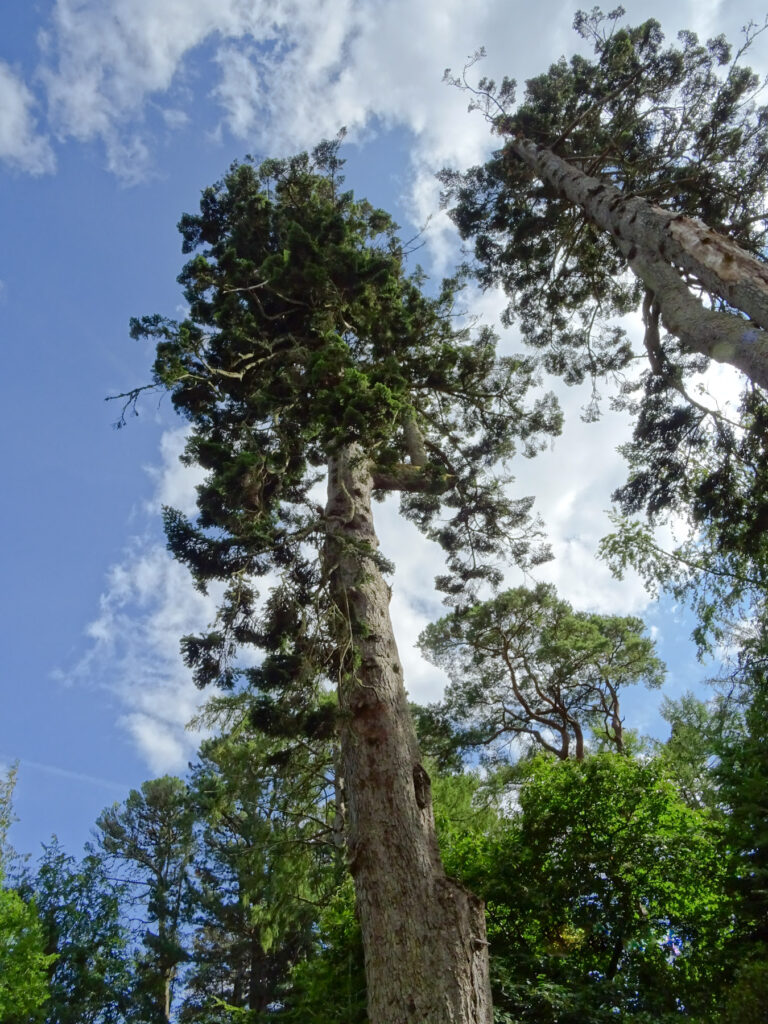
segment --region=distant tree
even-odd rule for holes
[[[146,926],[141,935],[145,951],[137,963],[138,978],[134,994],[142,1024],[165,1024],[170,1018],[174,983],[180,966],[188,958],[183,943],[183,927],[188,910],[189,871],[195,849],[193,826],[195,820],[185,784],[178,778],[167,776],[142,783],[141,791],[133,790],[122,805],[117,804],[101,813],[96,823],[99,848],[119,871],[121,880],[133,889],[131,903],[135,914]]]
[[[181,324],[156,315],[133,323],[133,333],[158,339],[155,383],[170,390],[175,407],[192,421],[186,459],[209,472],[199,491],[197,522],[168,509],[165,519],[170,548],[191,568],[199,586],[220,578],[229,586],[215,627],[204,636],[185,638],[185,653],[199,683],[232,686],[241,677],[258,693],[256,722],[267,731],[313,734],[338,727],[349,854],[366,956],[369,1016],[379,1024],[491,1021],[482,907],[444,874],[435,837],[428,776],[420,759],[388,611],[389,593],[373,523],[371,499],[398,490],[403,513],[448,551],[449,571],[440,584],[459,601],[481,580],[500,580],[499,560],[542,556],[531,536],[530,499],[510,499],[504,465],[519,442],[532,454],[544,433],[559,429],[559,414],[548,398],[526,410],[523,400],[533,377],[525,359],[497,359],[493,333],[460,328],[450,281],[434,300],[421,294],[421,276],[407,277],[404,252],[390,217],[342,190],[336,144],[325,144],[310,157],[235,166],[221,183],[204,191],[200,213],[181,218],[185,253],[196,252],[181,273],[190,314]],[[331,681],[338,686],[338,717],[316,714],[317,692]],[[256,669],[238,669],[236,655],[243,644],[261,648],[266,657]],[[269,598],[259,607],[253,583],[270,572]],[[329,497],[323,509],[314,489],[325,476]]]
[[[592,729],[619,752],[624,747],[620,695],[624,687],[643,681],[648,686],[661,686],[665,667],[654,654],[654,645],[640,619],[576,612],[568,602],[558,598],[553,586],[541,584],[532,589],[520,588],[509,590],[488,601],[457,611],[424,629],[418,644],[427,658],[447,671],[450,683],[443,702],[432,710],[453,728],[456,742],[462,747],[501,746],[522,738],[562,758],[583,759]]]
[[[665,697],[662,702],[661,715],[670,724],[670,734],[667,739],[654,741],[653,746],[656,757],[663,766],[683,799],[692,807],[717,812],[720,802],[716,772],[716,753],[718,742],[728,715],[728,707],[715,701],[705,702],[689,692],[675,700]]]
[[[123,1024],[132,1017],[133,961],[129,934],[120,914],[121,887],[107,878],[104,861],[92,852],[79,863],[63,851],[55,837],[45,848],[35,873],[30,882],[44,935],[46,952],[56,954],[50,969],[50,997],[44,1012],[45,1024]]]
[[[190,780],[190,795],[198,817],[199,843],[194,865],[193,908],[193,939],[179,1020],[228,1021],[226,1007],[247,1009],[249,1022],[267,1019],[269,1007],[285,1002],[292,968],[314,948],[318,909],[339,880],[333,866],[339,852],[333,843],[333,789],[327,745],[294,747],[242,729],[235,734],[203,743]]]
[[[14,820],[12,801],[17,773],[17,766],[13,766],[0,777],[0,858],[5,862],[8,857],[9,850],[7,842],[8,832]]]

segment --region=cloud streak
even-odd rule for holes
[[[56,169],[56,162],[48,137],[38,132],[34,113],[36,102],[30,89],[7,63],[0,61],[0,160],[17,170],[36,175],[51,173]]]
[[[57,766],[24,758],[16,761],[22,770],[29,768],[43,773],[83,784],[125,793],[129,788],[126,784],[79,772]]]

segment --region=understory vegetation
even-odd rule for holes
[[[751,702],[736,712],[729,702],[702,703],[690,695],[665,709],[674,730],[668,742],[644,741],[630,731],[620,752],[594,719],[584,758],[558,757],[534,744],[511,759],[507,747],[465,761],[444,727],[449,707],[416,708],[430,769],[444,867],[485,900],[495,1017],[504,1022],[701,1021],[743,1022],[763,1020],[766,991],[765,950],[768,910],[765,894],[766,699],[762,685]],[[195,1022],[367,1022],[363,948],[344,848],[339,836],[331,743],[266,742],[241,707],[226,709],[232,725],[225,736],[204,742],[187,778],[155,778],[99,816],[94,842],[78,860],[52,840],[36,864],[9,861],[0,913],[0,993],[3,1022]]]

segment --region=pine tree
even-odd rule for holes
[[[569,603],[559,598],[551,585],[541,584],[534,588],[516,588],[443,618],[427,627],[418,640],[424,655],[447,672],[450,680],[443,703],[432,707],[434,716],[456,730],[455,742],[466,749],[489,748],[500,754],[511,744],[542,747],[562,760],[572,757],[583,761],[591,734],[619,752],[624,751],[624,733],[620,702],[622,689],[639,681],[656,688],[663,682],[664,666],[655,655],[653,641],[645,635],[642,621],[632,617],[608,616],[575,611]]]
[[[107,860],[117,868],[119,878],[132,887],[133,917],[145,925],[140,936],[145,950],[137,965],[138,979],[133,993],[139,1018],[149,1024],[165,1024],[170,1020],[174,986],[180,965],[186,960],[182,930],[187,914],[188,875],[194,851],[194,816],[185,784],[178,778],[166,776],[143,783],[140,790],[132,790],[122,805],[116,804],[102,812],[97,821],[99,847]]]
[[[461,329],[454,304],[455,282],[447,282],[434,300],[423,296],[421,276],[406,275],[404,252],[389,216],[342,190],[336,142],[287,161],[235,165],[223,181],[203,193],[200,213],[181,218],[185,253],[197,252],[181,272],[190,314],[180,324],[157,315],[133,322],[133,334],[158,338],[155,379],[192,423],[185,457],[209,473],[199,492],[196,523],[169,509],[165,516],[170,548],[203,587],[212,579],[226,580],[227,592],[213,630],[184,640],[185,655],[199,682],[233,686],[242,676],[254,692],[254,722],[275,733],[337,734],[340,747],[339,788],[365,951],[370,1018],[381,1024],[491,1021],[482,905],[444,874],[435,837],[428,774],[421,763],[388,610],[390,593],[373,523],[372,498],[400,491],[402,513],[447,550],[448,571],[439,583],[457,601],[485,580],[499,581],[501,559],[533,560],[542,554],[531,534],[530,499],[509,499],[505,466],[518,442],[533,453],[541,433],[559,430],[559,414],[550,399],[522,407],[534,371],[527,360],[497,357],[491,331]],[[246,645],[261,649],[265,658],[255,669],[238,669],[237,651]],[[317,707],[317,694],[332,682],[338,691],[338,712]],[[259,604],[255,584],[266,576],[268,592]],[[324,480],[328,491],[324,508],[316,490]]]
[[[333,785],[329,773],[328,744],[288,743],[265,738],[241,727],[234,733],[202,744],[190,781],[190,791],[199,821],[199,839],[192,898],[194,937],[184,987],[184,1001],[178,1018],[182,1021],[229,1021],[228,1008],[248,1010],[255,1021],[266,1017],[270,1006],[286,1003],[292,966],[306,958],[314,946],[318,909],[339,882],[333,824]]]
[[[54,958],[50,970],[50,996],[44,1011],[45,1024],[122,1024],[130,1018],[134,980],[133,965],[128,930],[120,915],[121,903],[125,905],[125,890],[108,879],[104,860],[92,852],[77,863],[74,857],[67,855],[55,838],[44,848],[34,876],[30,881],[48,951]]]

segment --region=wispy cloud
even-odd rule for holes
[[[74,666],[58,674],[69,684],[102,686],[118,697],[123,709],[119,721],[152,771],[159,773],[182,770],[195,751],[199,738],[188,733],[185,726],[196,713],[204,697],[196,689],[179,653],[179,640],[184,634],[204,630],[215,618],[218,592],[203,594],[193,588],[187,569],[173,560],[161,544],[136,538],[122,561],[109,570],[106,586],[101,596],[99,615],[86,626],[87,650]]]
[[[35,100],[29,88],[7,63],[0,61],[0,159],[16,169],[36,175],[50,173],[55,170],[56,162],[49,140],[38,131],[34,114]]]
[[[195,687],[178,651],[181,636],[204,630],[215,618],[220,589],[213,585],[206,595],[195,589],[186,568],[172,559],[159,537],[159,507],[165,503],[189,512],[194,506],[195,488],[201,474],[180,465],[177,458],[184,446],[184,430],[166,432],[161,441],[161,464],[149,469],[155,491],[145,507],[147,532],[133,538],[122,559],[108,570],[97,614],[85,628],[85,650],[73,665],[57,670],[57,679],[66,684],[105,688],[117,697],[121,706],[118,722],[150,769],[156,773],[182,771],[194,753],[200,738],[185,729],[205,698]]]

